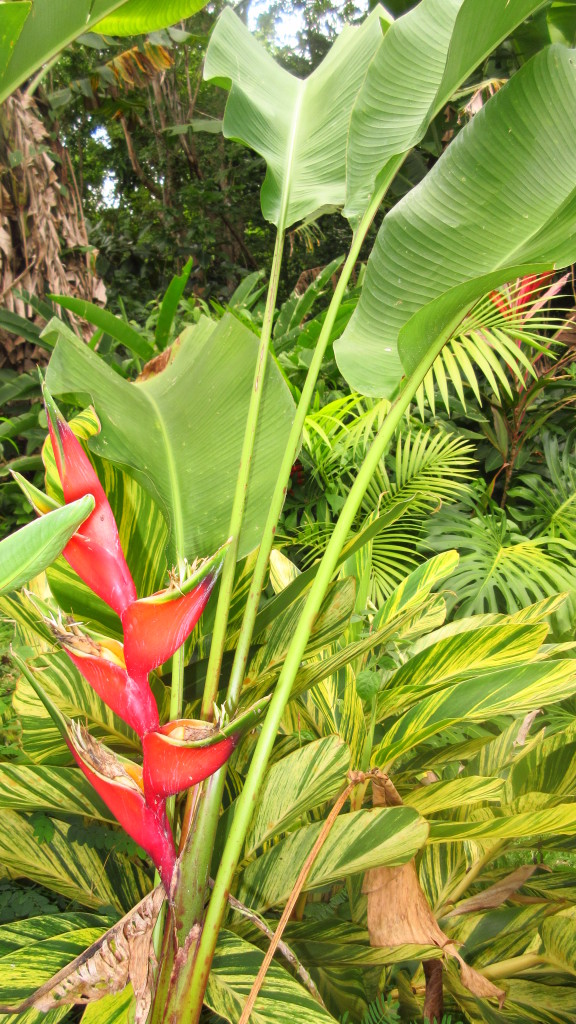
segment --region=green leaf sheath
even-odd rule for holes
[[[58,556],[79,527],[87,518],[94,508],[94,498],[90,494],[76,501],[49,513],[12,534],[0,543],[0,593],[5,593],[18,588],[47,568]]]

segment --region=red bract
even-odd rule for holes
[[[159,723],[157,706],[146,677],[136,680],[130,677],[125,668],[106,659],[80,652],[63,643],[63,647],[70,658],[89,684],[109,707],[141,736],[147,732],[157,728]]]
[[[217,570],[207,574],[193,590],[182,595],[167,590],[133,603],[127,608],[122,617],[124,636],[124,655],[128,672],[135,676],[146,675],[169,659],[184,642],[198,621],[206,605],[217,576]]]
[[[209,737],[215,730],[205,723],[192,720],[176,720],[163,726],[157,731],[148,733],[143,739],[144,764],[143,773],[144,791],[149,802],[178,793],[207,778],[219,769],[230,757],[240,737],[240,732],[224,737],[210,745],[200,746],[185,745],[188,738],[197,743],[201,735]]]
[[[142,769],[136,765],[123,763],[108,749],[93,739],[87,731],[75,723],[70,723],[66,742],[75,760],[86,777],[125,830],[151,857],[161,876],[165,889],[169,891],[175,860],[175,851],[173,839],[167,827],[163,809],[154,809],[147,804],[144,798],[142,780]]]
[[[120,615],[137,596],[135,586],[123,554],[114,517],[106,496],[92,465],[70,427],[60,414],[46,389],[44,390],[50,435],[58,474],[61,482],[66,503],[88,494],[92,494],[96,503],[94,511],[64,549],[63,554],[72,567],[90,588]]]

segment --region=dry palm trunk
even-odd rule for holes
[[[40,299],[49,293],[66,294],[104,303],[106,296],[104,286],[94,271],[94,252],[88,252],[88,240],[81,203],[68,153],[50,138],[33,98],[17,91],[0,108],[0,306],[34,320],[34,312],[17,293],[22,290]],[[19,371],[31,369],[34,364],[45,359],[46,354],[22,338],[0,331],[0,367],[8,366]],[[58,149],[58,162],[50,151]]]
[[[411,944],[440,947],[447,956],[455,957],[459,963],[462,982],[474,995],[485,998],[497,998],[501,1006],[506,994],[481,974],[466,964],[449,938],[440,928],[432,912],[420,885],[414,861],[395,867],[378,867],[370,870],[364,875],[363,892],[367,894],[367,921],[371,946],[390,947]],[[424,962],[426,993],[423,1014],[424,1021],[442,1021],[443,1011],[442,961],[432,959]],[[382,774],[381,778],[373,779],[373,802],[375,806],[393,806],[402,804],[401,798],[388,777]]]

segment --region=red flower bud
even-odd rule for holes
[[[44,394],[51,440],[58,474],[61,482],[66,504],[89,493],[95,498],[95,509],[63,551],[64,556],[72,567],[90,588],[120,615],[130,603],[136,600],[136,589],[122,551],[115,520],[104,491],[88,457],[66,421],[61,416],[46,388]]]
[[[194,567],[188,579],[178,585],[174,585],[149,597],[132,603],[121,616],[124,633],[124,655],[128,672],[135,677],[146,675],[169,659],[184,642],[198,621],[205,607],[220,570],[227,544],[221,547],[213,556]]]
[[[85,729],[74,722],[69,722],[67,744],[73,756],[83,773],[125,830],[150,856],[158,870],[165,888],[169,891],[176,855],[172,836],[167,826],[163,804],[155,810],[149,806],[144,799],[141,767],[119,759],[114,753],[91,737]]]
[[[106,704],[141,736],[147,731],[157,728],[159,723],[157,706],[146,676],[136,679],[128,675],[124,661],[122,644],[107,637],[100,642],[82,633],[72,622],[66,626],[51,620],[46,620],[54,635],[85,679]]]
[[[214,736],[215,729],[202,722],[181,719],[168,723],[157,731],[147,733],[142,740],[144,757],[143,782],[147,800],[151,804],[159,797],[163,798],[180,792],[211,776],[229,759],[240,737],[239,733],[225,737],[207,746],[191,746],[186,744],[187,740],[197,741],[202,738]]]
[[[229,758],[242,735],[256,724],[270,698],[266,697],[220,728],[204,721],[183,719],[170,722],[154,732],[149,732],[142,740],[144,757],[143,772],[144,791],[148,802],[180,792],[208,777],[219,769]]]

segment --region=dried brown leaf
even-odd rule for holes
[[[413,861],[397,867],[379,867],[371,869],[364,876],[362,891],[367,895],[367,923],[371,946],[379,947],[400,946],[406,944],[415,944],[420,946],[433,945],[442,949],[446,955],[456,958],[460,966],[462,982],[474,995],[485,998],[496,998],[502,1007],[505,993],[477,971],[466,964],[454,944],[438,925],[420,885]],[[382,774],[373,784],[373,802],[375,806],[396,806],[401,799],[391,781]]]
[[[135,1024],[145,1024],[151,1004],[152,970],[156,963],[152,945],[153,929],[165,896],[164,887],[158,886],[133,909],[90,947],[18,1006],[0,1006],[0,1013],[21,1013],[30,1009],[46,1012],[63,1004],[86,1005],[108,995],[120,992],[131,981],[136,1001]]]

